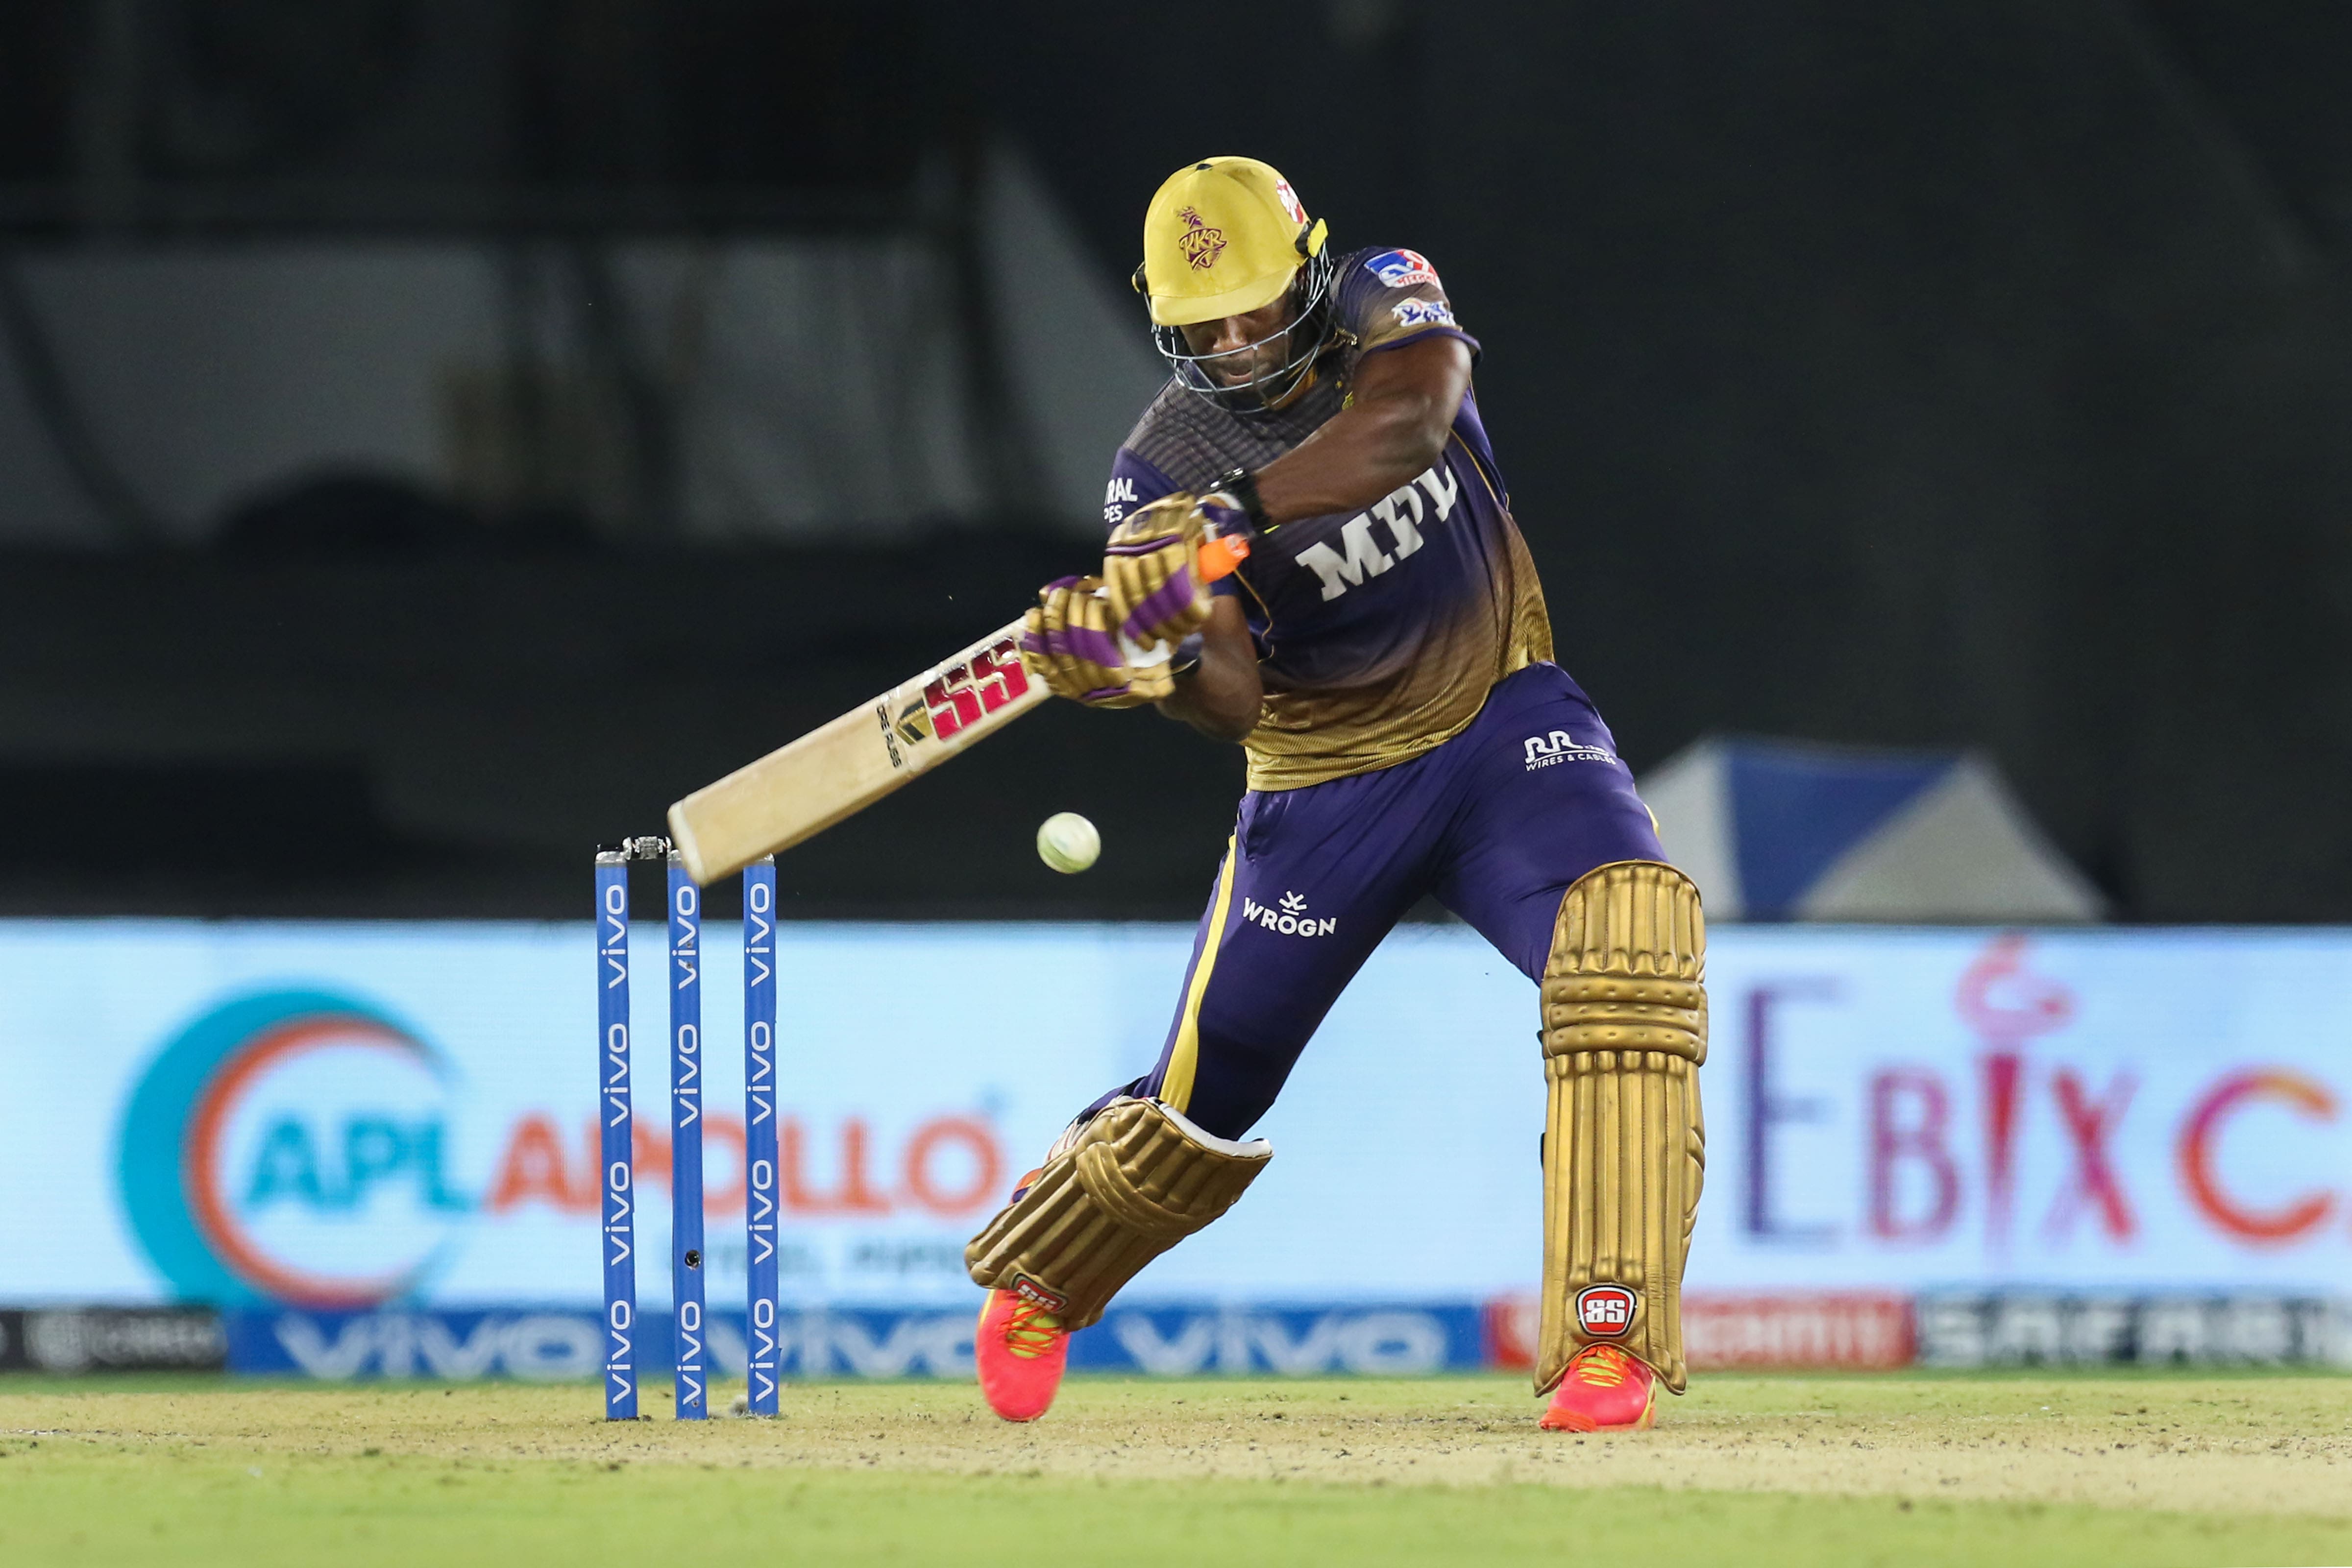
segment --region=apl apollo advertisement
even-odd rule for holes
[[[1727,926],[1714,934],[1707,1183],[1689,1274],[1692,1293],[2205,1292],[2322,1301],[2351,1293],[2352,933],[2215,931],[2031,933]],[[185,1302],[314,1312],[532,1306],[593,1311],[598,1299],[597,1040],[589,925],[17,922],[0,928],[0,1303]],[[969,1309],[961,1248],[1079,1104],[1147,1068],[1164,1034],[1192,933],[1166,926],[784,926],[779,949],[782,1293],[790,1310]],[[1263,1128],[1277,1156],[1234,1213],[1146,1271],[1130,1299],[1250,1307],[1494,1301],[1525,1291],[1538,1273],[1541,1085],[1533,988],[1461,927],[1425,926],[1392,936],[1335,1009]],[[718,922],[705,934],[706,1173],[710,1302],[740,1301],[744,1277],[740,946]],[[661,931],[634,934],[640,1249],[665,1257],[668,1145]],[[667,1270],[640,1269],[647,1311],[667,1307]],[[1139,1344],[1191,1343],[1170,1323]]]

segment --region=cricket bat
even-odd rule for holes
[[[1050,690],[1024,669],[1018,649],[1024,622],[1017,619],[876,698],[674,803],[667,813],[671,839],[694,883],[706,885],[766,854],[781,852],[844,821],[1043,704]],[[1206,539],[1199,549],[1200,569],[1211,582],[1229,575],[1248,554],[1248,539],[1233,536]],[[1166,659],[1169,650],[1130,651],[1131,664]]]

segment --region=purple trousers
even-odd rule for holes
[[[1623,860],[1664,860],[1651,817],[1593,705],[1564,670],[1541,664],[1499,682],[1472,726],[1444,745],[1396,767],[1286,791],[1247,793],[1196,939],[1169,1039],[1152,1072],[1102,1097],[1094,1109],[1122,1094],[1159,1096],[1212,1134],[1238,1140],[1265,1113],[1332,1003],[1386,934],[1425,894],[1433,894],[1531,978],[1541,978],[1564,891],[1595,866]]]

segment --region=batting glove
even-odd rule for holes
[[[1129,642],[1145,648],[1164,644],[1171,648],[1206,623],[1213,598],[1200,567],[1200,546],[1212,534],[1236,530],[1246,523],[1238,502],[1223,494],[1199,498],[1179,492],[1137,510],[1113,531],[1107,546],[1103,576],[1115,624]]]
[[[1066,577],[1040,590],[1038,605],[1028,612],[1020,648],[1024,665],[1055,694],[1094,707],[1129,707],[1165,698],[1173,690],[1173,678],[1165,662],[1140,668],[1130,667],[1122,651],[1112,605],[1098,592],[1104,586],[1100,579]]]

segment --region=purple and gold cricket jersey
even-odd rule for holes
[[[1156,1096],[1217,1137],[1239,1138],[1270,1105],[1325,1013],[1388,932],[1423,896],[1444,904],[1531,979],[1542,976],[1565,890],[1598,865],[1664,857],[1649,814],[1599,712],[1553,658],[1544,603],[1475,404],[1466,395],[1441,460],[1366,509],[1277,526],[1218,591],[1240,594],[1256,643],[1266,695],[1259,726],[1247,738],[1250,784],[1206,906],[1161,1054],[1150,1071],[1099,1099],[1087,1114],[1123,1094]],[[1118,455],[1106,509],[1109,520],[1172,490],[1202,491],[1230,468],[1270,465],[1340,412],[1361,357],[1436,332],[1467,341],[1428,262],[1411,250],[1360,251],[1340,261],[1336,306],[1347,340],[1321,379],[1286,410],[1244,419],[1173,383],[1151,404]]]
[[[1468,727],[1496,684],[1515,671],[1552,659],[1549,626],[1535,568],[1515,524],[1474,396],[1465,395],[1444,455],[1432,467],[1363,511],[1297,520],[1274,528],[1217,591],[1241,596],[1257,648],[1265,695],[1260,721],[1245,742],[1253,790],[1286,790],[1399,764],[1439,746]],[[1235,465],[1257,470],[1294,448],[1343,409],[1360,359],[1434,334],[1478,345],[1456,322],[1433,267],[1415,251],[1366,249],[1339,259],[1335,305],[1343,347],[1325,358],[1315,382],[1290,406],[1271,413],[1237,417],[1171,381],[1142,415],[1117,455],[1106,498],[1105,521],[1116,525],[1133,508],[1177,490],[1202,492]]]

